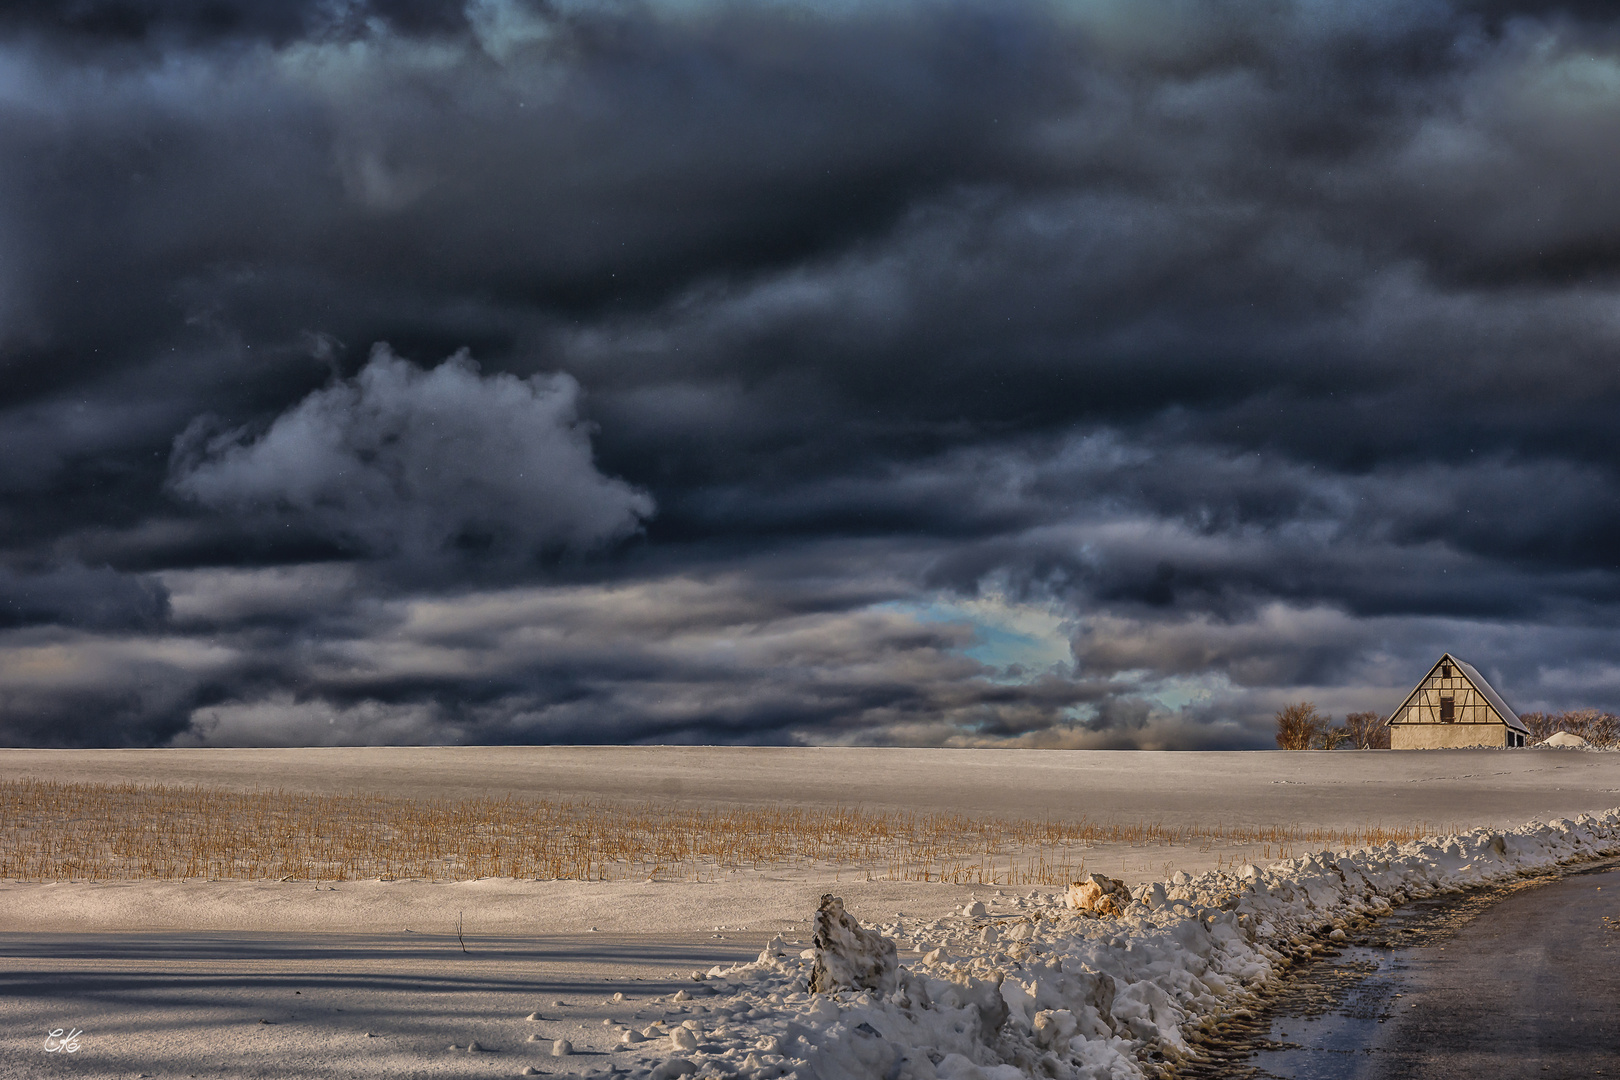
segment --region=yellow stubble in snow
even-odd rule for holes
[[[1010,818],[783,806],[680,806],[514,798],[422,799],[367,793],[327,795],[190,786],[70,783],[24,779],[0,782],[0,878],[20,881],[236,879],[350,880],[380,878],[448,881],[488,878],[595,880],[703,880],[723,871],[819,868],[868,879],[994,885],[1065,885],[1083,870],[1087,852],[1099,848],[1254,848],[1254,857],[1287,857],[1292,850],[1360,847],[1415,839],[1442,831],[1434,826],[1327,828],[1201,825]]]

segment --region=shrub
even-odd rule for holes
[[[1560,732],[1568,732],[1579,736],[1596,746],[1610,746],[1620,743],[1620,717],[1588,708],[1553,714],[1535,712],[1519,716],[1529,731],[1531,741],[1540,742]]]
[[[1286,706],[1276,713],[1277,730],[1276,739],[1279,748],[1287,750],[1308,750],[1325,739],[1328,726],[1328,718],[1318,713],[1313,702],[1302,702]]]
[[[1577,735],[1598,746],[1612,745],[1620,735],[1620,718],[1588,708],[1563,713],[1556,719],[1561,729]]]

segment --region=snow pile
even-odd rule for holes
[[[864,929],[846,912],[841,898],[828,894],[823,894],[816,917],[812,968],[807,988],[813,993],[828,993],[846,990],[872,990],[884,995],[898,986],[898,968],[895,941],[875,931]]]
[[[1407,899],[1501,881],[1575,860],[1620,852],[1619,809],[1500,833],[1484,830],[1338,854],[1323,852],[1259,868],[1252,866],[1138,886],[1117,917],[1072,907],[1057,895],[1034,893],[971,904],[950,919],[908,925],[898,916],[879,930],[911,947],[918,959],[882,978],[882,988],[807,993],[825,949],[791,949],[778,935],[753,963],[712,970],[672,1000],[670,1017],[643,1030],[632,1074],[662,1080],[690,1074],[764,1080],[790,1076],[818,1080],[1015,1080],[1022,1076],[1123,1080],[1156,1074],[1155,1064],[1198,1056],[1188,1039],[1223,1011],[1240,1008],[1294,959],[1327,948],[1357,922],[1383,914]],[[818,918],[818,943],[837,938],[868,959],[883,955],[841,909],[825,902]],[[1112,883],[1100,878],[1086,895],[1111,893]]]

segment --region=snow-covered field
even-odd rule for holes
[[[1133,1077],[1188,1051],[1188,1038],[1217,1011],[1238,1007],[1294,952],[1410,896],[1493,881],[1620,847],[1620,813],[1580,814],[1620,803],[1620,756],[1563,751],[1517,752],[1172,754],[829,750],[434,748],[283,751],[0,751],[0,778],[156,782],[445,796],[488,794],[943,809],[972,813],[1342,827],[1426,821],[1474,830],[1432,841],[1259,865],[1189,848],[1097,852],[1087,866],[1136,886],[1123,915],[1096,917],[1070,909],[1062,892],[854,880],[835,868],[729,873],[712,882],[208,883],[0,884],[0,1063],[23,1074],[134,1075],[150,1061],[154,1075],[493,1075],[544,1072],[856,1077],[1010,1080],[1014,1074]],[[897,941],[901,966],[877,990],[807,995],[813,913],[822,891],[842,895],[852,916]],[[84,1029],[78,1054],[42,1056],[50,1023]],[[260,1026],[256,1012],[290,1008],[300,979],[323,1002]],[[166,989],[213,972],[229,987],[202,999]],[[97,963],[136,987],[121,995],[92,991]],[[453,920],[463,919],[473,952],[457,951]],[[688,961],[719,959],[694,981]],[[84,990],[45,995],[37,987],[71,984]],[[568,1039],[575,1053],[553,1057],[554,1040]]]
[[[1150,817],[1170,823],[1219,820],[1267,825],[1308,821],[1326,825],[1373,820],[1471,821],[1504,824],[1551,813],[1571,813],[1609,803],[1620,786],[1620,755],[1544,751],[1184,752],[704,747],[377,747],[367,748],[123,750],[0,750],[0,778],[31,777],[62,780],[213,785],[244,790],[275,787],[308,792],[378,791],[427,797],[499,795],[816,806],[837,805],[1024,816]]]
[[[1238,829],[1348,831],[1386,826],[1416,835],[1561,817],[1620,803],[1620,754],[1569,751],[1295,752],[1193,753],[817,748],[616,747],[408,747],[223,750],[0,750],[0,779],[192,784],[237,790],[274,789],[317,794],[372,792],[415,798],[516,797],[656,804],[676,808],[783,805],[811,809],[853,807],[873,811],[947,811],[981,819],[993,817],[1227,829],[1227,837],[1188,844],[1092,843],[1069,853],[1072,862],[1130,883],[1301,854],[1308,846],[1233,839]],[[754,926],[766,923],[758,905],[784,897],[774,916],[783,927],[805,916],[804,899],[831,885],[885,873],[884,867],[820,866],[801,872],[777,866],[721,874],[726,890],[694,890],[695,903],[722,906],[712,922]],[[558,930],[585,932],[603,919],[626,918],[611,889],[548,885],[544,891]],[[304,921],[328,930],[370,931],[369,903],[352,908],[298,894],[281,905],[287,916],[261,927],[295,929]],[[189,893],[153,892],[148,922],[134,922],[128,892],[109,891],[106,918],[124,926],[187,926],[215,901],[164,914]],[[421,923],[442,926],[447,890],[396,885],[379,892],[392,920],[422,906]],[[519,934],[533,931],[522,919],[504,920],[492,909],[489,920]],[[671,918],[650,928],[681,932],[685,916],[673,902]],[[768,886],[785,879],[806,885],[800,892],[747,886],[752,880]],[[228,904],[231,890],[221,888],[216,902]]]

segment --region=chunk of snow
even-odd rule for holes
[[[809,986],[812,993],[867,989],[887,993],[894,989],[898,967],[895,942],[875,931],[865,929],[845,911],[841,898],[826,893],[822,898],[816,915],[815,952]]]
[[[1070,885],[1066,894],[1065,901],[1068,907],[1075,910],[1093,912],[1103,915],[1112,916],[1121,914],[1130,901],[1130,894],[1123,881],[1093,873]]]

